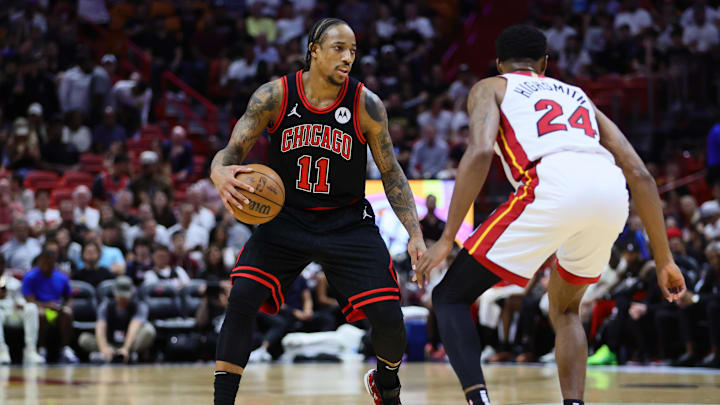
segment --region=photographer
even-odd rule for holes
[[[227,290],[217,282],[212,281],[207,283],[204,289],[202,301],[195,314],[196,326],[198,330],[201,334],[205,343],[203,351],[214,356],[215,348],[220,327],[224,318],[225,312],[227,308],[228,298]]]
[[[90,361],[95,362],[124,362],[135,361],[137,355],[135,353],[143,352],[151,347],[154,341],[156,333],[155,329],[148,321],[148,307],[146,303],[133,300],[134,288],[131,278],[125,276],[119,276],[113,286],[113,292],[114,298],[103,302],[98,310],[97,322],[94,335],[90,333],[82,333],[79,339],[79,346],[90,353]]]

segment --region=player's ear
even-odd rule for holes
[[[542,59],[541,63],[540,70],[539,69],[540,74],[545,75],[545,74],[548,64],[549,55],[546,54]]]
[[[496,67],[498,71],[500,74],[504,74],[502,66],[502,62],[500,62],[499,58],[496,58],[495,63],[496,61]]]

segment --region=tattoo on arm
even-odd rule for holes
[[[243,116],[239,119],[234,128],[230,139],[226,147],[218,152],[213,159],[211,166],[211,170],[217,166],[237,165],[241,163],[252,148],[259,136],[275,117],[273,113],[279,109],[282,96],[280,87],[274,82],[270,82],[263,85],[256,90],[248,103],[247,109]]]
[[[365,89],[365,109],[373,122],[369,123],[368,142],[376,164],[381,173],[385,193],[396,215],[411,236],[422,236],[413,195],[406,177],[396,158],[392,141],[388,132],[388,122],[387,115],[384,105],[377,95]]]

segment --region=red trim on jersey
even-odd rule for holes
[[[393,268],[393,263],[392,258],[390,258],[390,262],[388,268],[395,283],[399,288],[399,285],[396,273]]]
[[[336,108],[341,102],[345,96],[348,86],[349,78],[346,79],[336,99],[333,104],[325,108],[319,109],[311,105],[307,99],[304,92],[302,78],[302,69],[296,73],[296,80],[298,92],[301,100],[305,107],[312,112],[319,114],[326,113]]]
[[[400,291],[399,288],[388,287],[386,288],[380,288],[366,291],[362,293],[357,294],[347,299],[350,303],[351,302],[359,298],[360,298],[377,293],[386,292],[395,292],[399,294]],[[355,305],[354,303],[353,306]]]
[[[546,76],[533,72],[527,71],[514,71],[516,72],[511,72],[511,74],[516,74],[525,76],[534,77],[545,78]]]
[[[259,310],[270,315],[276,315],[279,311],[279,309],[282,304],[278,302],[276,291],[273,285],[267,281],[257,276],[251,274],[245,273],[237,273],[230,276],[231,280],[235,277],[242,277],[250,279],[255,281],[261,284],[270,289],[272,293],[272,297],[276,307],[273,308],[271,303],[264,301]]]
[[[483,223],[465,242],[464,246],[470,253],[481,238],[483,238],[472,254],[472,256],[501,278],[522,286],[527,285],[527,279],[501,267],[488,259],[486,255],[495,243],[507,228],[511,224],[519,217],[527,206],[534,201],[535,197],[534,191],[539,182],[535,166],[527,172],[528,184],[523,185],[504,203],[493,212]]]
[[[250,266],[238,266],[233,269],[233,272],[240,270],[247,270],[256,272],[263,275],[272,280],[277,287],[277,290],[279,294],[280,302],[283,303],[285,302],[284,297],[282,293],[282,288],[281,284],[277,278],[273,275],[264,271],[263,271],[258,268]]]
[[[358,198],[353,200],[349,203],[345,205],[339,206],[327,206],[317,207],[303,208],[304,210],[315,211],[328,210],[332,210],[340,208],[343,208],[354,204],[361,200]]]
[[[556,258],[555,261],[556,267],[560,276],[567,282],[571,284],[579,285],[588,284],[594,284],[600,279],[600,275],[593,277],[586,277],[578,276],[569,272],[560,265],[559,261]]]
[[[279,127],[284,117],[287,105],[288,91],[287,76],[282,76],[281,81],[283,88],[281,107],[279,113],[274,122],[274,125],[267,131],[271,134],[275,132]]]
[[[500,123],[502,130],[501,135],[504,135],[507,146],[515,157],[515,160],[523,170],[527,170],[531,164],[524,150],[518,140],[515,132],[501,108],[500,110]],[[501,139],[500,145],[500,149],[505,161],[509,167],[513,176],[516,181],[522,181],[522,173],[513,163],[512,157],[508,155],[508,152],[503,144]]]
[[[366,140],[360,128],[359,119],[359,104],[360,96],[362,92],[363,84],[359,82],[357,86],[356,93],[354,98],[353,107],[353,125],[357,136],[359,140],[362,144],[366,144]]]
[[[245,244],[244,243],[239,252],[236,261],[235,266],[239,266],[238,265],[240,258],[245,246]]]

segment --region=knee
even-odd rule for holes
[[[392,333],[403,332],[405,331],[403,315],[398,302],[394,301],[390,302],[381,302],[368,305],[363,309],[371,324],[374,330],[379,331],[383,331],[383,333]]]
[[[257,313],[265,298],[265,287],[256,283],[256,282],[245,278],[239,277],[232,286],[228,300],[228,304],[227,311],[239,313],[245,315],[253,315]]]
[[[23,310],[23,314],[27,317],[37,317],[38,315],[38,308],[36,304],[28,302],[24,305]]]

